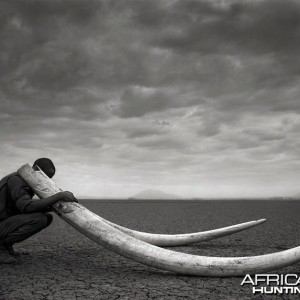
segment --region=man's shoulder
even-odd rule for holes
[[[4,177],[0,180],[0,188],[7,183],[10,178],[16,176],[18,176],[18,173],[16,172],[9,174]]]
[[[21,186],[26,185],[27,187],[27,184],[21,177],[17,172],[15,172],[7,176],[8,177],[7,179],[7,183],[10,185],[23,185]]]
[[[17,173],[13,174],[8,178],[7,183],[8,188],[11,192],[14,191],[18,191],[22,190],[27,192],[31,197],[35,194],[31,187],[27,184],[25,180]]]

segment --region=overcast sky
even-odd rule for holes
[[[35,0],[2,0],[0,4],[0,148],[1,172],[2,176],[39,157],[51,157],[57,168],[56,181],[64,189],[71,190],[77,197],[128,197],[146,189],[155,189],[185,197],[250,197],[289,196],[300,193],[300,1],[275,1],[226,1],[154,1]]]

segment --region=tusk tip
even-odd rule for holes
[[[266,219],[260,219],[256,221],[261,224],[262,223],[266,222],[268,220]]]

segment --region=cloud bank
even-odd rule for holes
[[[300,102],[299,97],[300,5],[298,1],[226,1],[178,1],[174,0],[154,1],[31,0],[25,1],[5,0],[0,3],[0,133],[1,143],[0,148],[3,176],[27,161],[31,162],[39,157],[50,156],[57,166],[57,181],[65,188],[73,191],[80,196],[93,197],[128,197],[145,189],[154,188],[188,197],[251,197],[292,195],[299,192],[300,150],[299,125]]]

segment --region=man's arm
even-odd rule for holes
[[[53,204],[60,200],[68,202],[78,202],[72,193],[68,192],[59,192],[52,196],[39,200],[33,200],[32,197],[34,195],[31,188],[27,185],[25,181],[18,176],[12,176],[7,182],[11,195],[12,200],[20,212],[25,213],[41,212],[46,210],[50,208]]]
[[[46,198],[34,201],[30,201],[28,205],[27,204],[23,210],[24,213],[28,213],[39,212],[43,211],[49,208],[58,201],[74,202],[78,202],[78,201],[71,192],[70,192],[64,191],[66,192],[60,192],[56,194]]]

